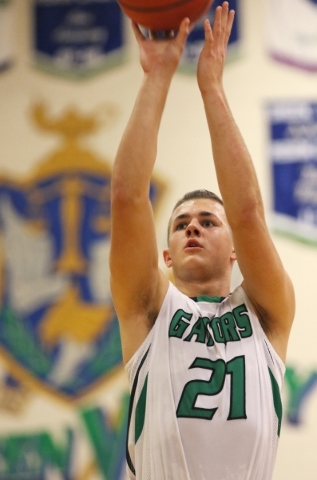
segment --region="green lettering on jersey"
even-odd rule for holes
[[[233,359],[227,363],[227,374],[230,375],[231,392],[230,405],[230,409],[228,417],[228,420],[243,419],[247,419],[246,410],[246,389],[245,360],[245,356],[238,356]]]
[[[253,333],[251,324],[247,308],[245,304],[241,304],[232,310],[225,313],[220,317],[208,318],[210,317],[199,317],[192,326],[189,324],[194,314],[186,312],[182,309],[177,310],[173,316],[169,328],[169,337],[175,337],[188,342],[194,341],[198,343],[203,343],[210,347],[214,346],[215,342],[220,343],[224,343],[240,341],[241,339],[250,337]],[[185,336],[187,328],[191,326],[189,333]]]
[[[209,380],[204,380],[198,379],[187,382],[184,388],[176,411],[177,417],[199,418],[208,420],[212,419],[218,407],[212,408],[204,408],[196,406],[196,400],[200,395],[207,396],[214,396],[221,392],[224,386],[226,371],[226,363],[221,359],[213,361],[208,358],[203,358],[197,357],[188,369],[197,368],[210,370],[211,374]]]
[[[207,345],[208,347],[213,346],[214,346],[214,340],[211,334],[211,332],[208,328],[207,331],[207,339],[208,337]],[[208,325],[210,325],[211,320],[209,320]]]
[[[224,337],[226,343],[232,341],[240,341],[240,337],[238,334],[236,330],[236,326],[232,312],[228,312],[226,313],[220,317],[222,329]]]
[[[195,324],[193,326],[190,333],[189,334],[185,339],[184,337],[184,341],[191,341],[191,340],[194,335],[196,336],[195,341],[196,342],[201,343],[205,343],[207,334],[210,335],[207,330],[207,325],[209,322],[209,318],[207,317],[199,317]]]
[[[221,319],[217,317],[215,317],[210,321],[210,325],[213,332],[215,341],[218,343],[225,343],[224,333],[222,329]]]
[[[247,308],[245,304],[241,304],[232,311],[238,327],[241,338],[246,338],[252,336],[252,329],[249,317],[247,313],[248,312]]]
[[[226,376],[230,375],[230,388],[231,390],[228,420],[247,419],[246,410],[246,402],[245,387],[246,383],[245,374],[245,356],[238,356],[226,363],[224,360],[220,359],[214,361],[208,358],[204,358],[196,357],[194,361],[188,369],[196,368],[205,369],[210,371],[210,376],[209,380],[201,380],[201,378],[193,379],[186,383],[183,389],[176,412],[177,417],[198,418],[208,420],[212,420],[219,406],[211,408],[199,407],[196,403],[199,396],[217,396],[224,388]]]
[[[177,310],[172,319],[170,324],[169,333],[169,337],[173,337],[182,338],[183,335],[189,324],[189,322],[187,322],[192,318],[192,314],[188,313],[181,309]],[[185,321],[184,318],[188,320],[188,321]]]

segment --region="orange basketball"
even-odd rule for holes
[[[178,29],[181,22],[185,17],[189,18],[191,22],[194,22],[204,15],[212,4],[212,0],[118,0],[118,2],[124,12],[136,23],[151,30],[173,30]]]

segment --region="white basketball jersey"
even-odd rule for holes
[[[174,285],[170,285],[157,320],[144,342],[126,366],[131,388],[130,412],[127,439],[127,467],[130,479],[145,480],[271,480],[274,466],[282,416],[281,391],[285,368],[266,336],[251,304],[241,286],[225,299],[218,297],[199,297],[191,299],[179,292]]]

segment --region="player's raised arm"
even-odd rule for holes
[[[203,100],[212,143],[212,148],[217,177],[228,221],[232,229],[237,258],[244,279],[243,286],[257,311],[263,327],[280,356],[285,360],[287,342],[294,314],[294,296],[292,284],[284,268],[267,229],[261,195],[254,167],[248,151],[228,105],[223,87],[222,79],[227,47],[235,12],[229,11],[228,2],[224,2],[221,8],[217,6],[213,28],[205,20],[205,43],[198,62],[197,77]]]
[[[144,74],[143,81],[137,97],[133,111],[121,141],[116,157],[112,176],[111,213],[111,240],[110,263],[112,295],[120,324],[124,361],[128,361],[147,335],[155,320],[168,286],[168,281],[159,270],[155,230],[152,210],[149,198],[150,181],[157,151],[157,140],[160,123],[171,80],[179,63],[189,30],[189,19],[184,19],[176,36],[171,33],[169,39],[163,40],[148,39],[142,34],[137,25],[133,24],[133,29],[140,48],[140,59]]]

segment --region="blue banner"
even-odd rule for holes
[[[13,62],[14,54],[14,17],[13,4],[12,0],[0,0],[0,72],[7,69]]]
[[[116,66],[124,60],[124,19],[123,14],[116,0],[34,0],[33,12],[34,16],[34,55],[37,66],[51,73],[77,79],[92,76],[108,68]]]
[[[180,71],[191,73],[196,72],[197,61],[204,42],[204,30],[203,23],[207,17],[210,21],[211,25],[213,25],[215,10],[217,6],[222,5],[223,0],[215,0],[212,6],[203,18],[201,18],[196,24],[193,30],[189,35],[183,56],[180,68]],[[227,60],[235,59],[238,55],[240,50],[240,8],[239,10],[240,0],[229,0],[229,8],[235,10],[235,19],[233,25],[231,34],[228,45],[228,49]]]
[[[268,109],[270,136],[270,157],[272,169],[273,210],[273,226],[275,230],[311,244],[317,245],[317,103],[305,101],[293,101],[270,102]]]

